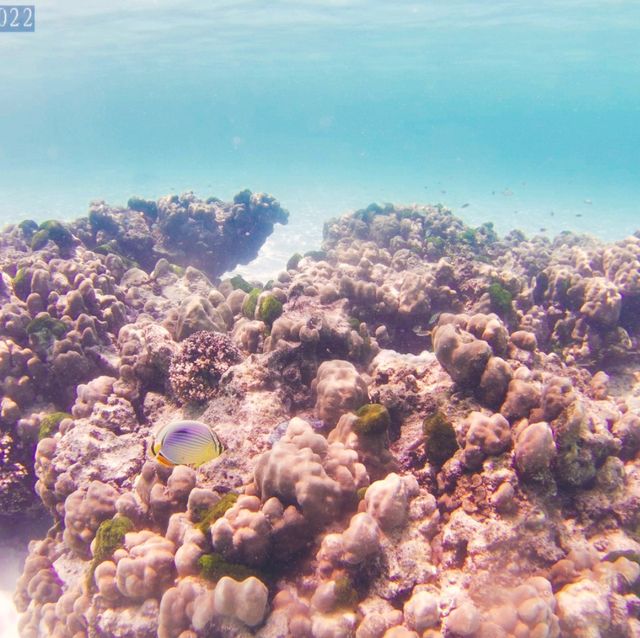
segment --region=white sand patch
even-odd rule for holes
[[[18,618],[18,614],[13,602],[11,591],[4,590],[0,590],[0,638],[18,638],[17,622]]]

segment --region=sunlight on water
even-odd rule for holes
[[[96,198],[122,204],[134,192],[153,197],[186,190],[228,198],[243,187],[272,192],[305,225],[376,200],[442,202],[472,220],[493,220],[503,228],[521,226],[527,231],[573,229],[619,237],[631,231],[639,193],[640,131],[637,112],[640,60],[627,54],[638,37],[640,9],[636,3],[618,2],[603,10],[598,2],[485,3],[281,2],[199,2],[179,9],[167,2],[117,3],[48,1],[38,5],[37,33],[0,39],[0,55],[16,63],[0,67],[4,98],[0,104],[1,139],[0,146],[0,220],[21,216],[78,216]],[[513,197],[491,195],[509,190]]]

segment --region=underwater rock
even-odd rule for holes
[[[154,202],[131,198],[128,208],[111,207],[102,201],[91,204],[88,217],[71,224],[71,229],[81,240],[87,248],[106,255],[115,255],[150,272],[160,257],[183,268],[192,266],[201,270],[212,279],[242,263],[247,263],[254,257],[277,223],[287,224],[288,214],[272,196],[244,191],[236,196],[233,202],[225,203],[216,199],[200,200],[192,193],[166,196]]]

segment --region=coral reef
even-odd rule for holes
[[[88,217],[71,224],[15,225],[2,233],[0,335],[0,500],[6,514],[24,510],[35,477],[37,498],[54,519],[45,539],[32,542],[15,597],[22,636],[192,638],[245,636],[318,638],[469,637],[486,638],[633,636],[640,634],[640,468],[640,381],[637,375],[640,293],[640,236],[609,245],[564,233],[553,240],[514,233],[500,239],[490,225],[470,229],[443,207],[372,206],[326,223],[322,250],[293,257],[271,283],[219,278],[223,271],[250,256],[285,213],[271,197],[246,192],[231,204],[184,195],[148,201],[133,198],[124,210],[93,204]],[[162,466],[146,457],[149,441],[168,422],[194,417],[214,426],[227,451],[199,468]]]
[[[263,193],[256,193],[246,190],[237,194],[232,202],[227,203],[215,198],[200,200],[192,192],[164,197],[155,202],[131,198],[127,208],[110,207],[102,201],[91,204],[88,216],[70,225],[69,229],[89,249],[105,254],[119,255],[132,265],[137,264],[149,272],[161,257],[181,267],[193,266],[214,278],[242,263],[247,263],[256,256],[258,250],[277,223],[287,224],[288,214],[273,197]]]

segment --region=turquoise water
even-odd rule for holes
[[[272,192],[292,213],[290,226],[278,229],[252,269],[270,270],[294,249],[318,245],[323,219],[374,201],[443,202],[472,224],[492,220],[501,231],[514,227],[551,234],[564,229],[582,230],[613,240],[635,230],[640,196],[640,3],[629,1],[448,2],[390,2],[355,0],[258,2],[254,1],[171,3],[167,1],[115,2],[47,0],[36,4],[36,34],[0,34],[0,223],[20,218],[77,217],[93,198],[123,204],[132,193],[150,197],[191,189],[198,194],[228,198],[244,187]]]

